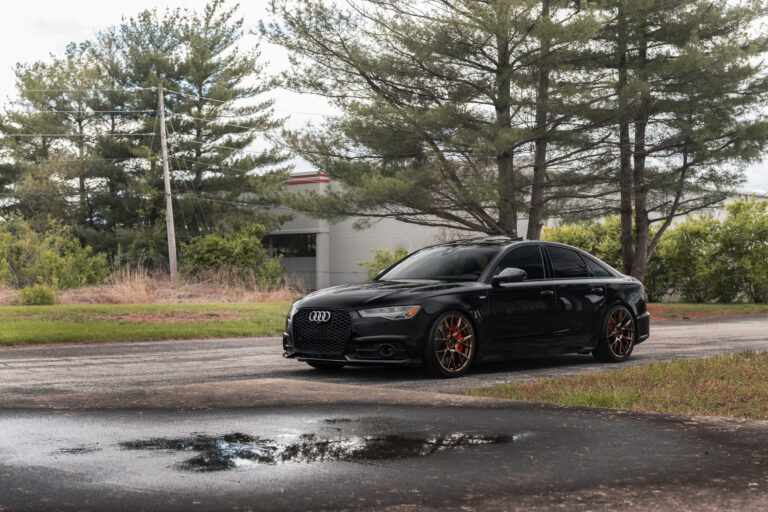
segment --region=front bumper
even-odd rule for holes
[[[308,356],[302,356],[296,353],[290,354],[286,352],[282,357],[291,358],[304,362],[309,361],[315,362],[342,363],[346,365],[358,365],[362,366],[369,365],[411,366],[420,364],[422,360],[409,358],[403,359],[392,359],[388,358],[368,359],[361,359],[351,355],[346,355],[341,358],[335,358],[331,359]]]
[[[424,344],[430,324],[429,316],[422,310],[411,319],[391,320],[380,318],[363,318],[355,311],[348,311],[351,317],[350,336],[345,340],[343,353],[332,356],[304,351],[294,340],[292,320],[287,319],[283,337],[284,357],[305,361],[330,362],[358,365],[374,364],[399,365],[419,364],[421,361]]]

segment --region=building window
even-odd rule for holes
[[[271,234],[266,237],[265,244],[274,255],[285,257],[316,257],[316,233],[302,233],[300,234]]]

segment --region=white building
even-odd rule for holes
[[[403,248],[410,252],[425,246],[445,241],[448,236],[445,229],[411,224],[391,219],[376,220],[371,227],[361,230],[353,228],[356,218],[349,218],[337,223],[296,214],[292,220],[285,223],[268,237],[267,244],[280,255],[290,282],[298,284],[307,289],[320,289],[328,286],[367,281],[367,270],[357,262],[373,259],[372,250]],[[334,186],[325,174],[311,173],[294,173],[286,184],[294,191],[315,191],[322,193]],[[471,236],[463,232],[460,237]]]

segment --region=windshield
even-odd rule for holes
[[[490,261],[500,250],[501,246],[439,246],[421,250],[402,261],[379,278],[380,281],[408,280],[471,281],[477,280]]]

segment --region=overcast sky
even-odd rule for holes
[[[3,102],[14,93],[14,81],[12,69],[17,62],[29,62],[46,58],[51,53],[61,53],[69,42],[78,42],[92,38],[97,31],[120,22],[121,17],[133,15],[146,8],[185,7],[198,10],[205,5],[206,0],[134,0],[130,2],[117,2],[109,0],[4,0],[0,26],[0,47],[4,49],[0,54],[0,98]],[[322,114],[333,112],[321,98],[294,94],[284,91],[276,91],[274,95],[276,102],[276,110],[281,115],[290,117],[289,126],[296,127],[309,122],[322,120]],[[255,28],[261,19],[268,19],[265,0],[246,0],[241,3],[240,12],[244,19],[246,28]],[[761,164],[754,166],[747,172],[748,181],[747,190],[759,189],[768,191],[768,159]],[[276,72],[285,68],[287,61],[285,53],[279,48],[262,44],[262,55],[270,64],[270,72]],[[257,42],[254,36],[248,36],[244,42],[250,44]]]

